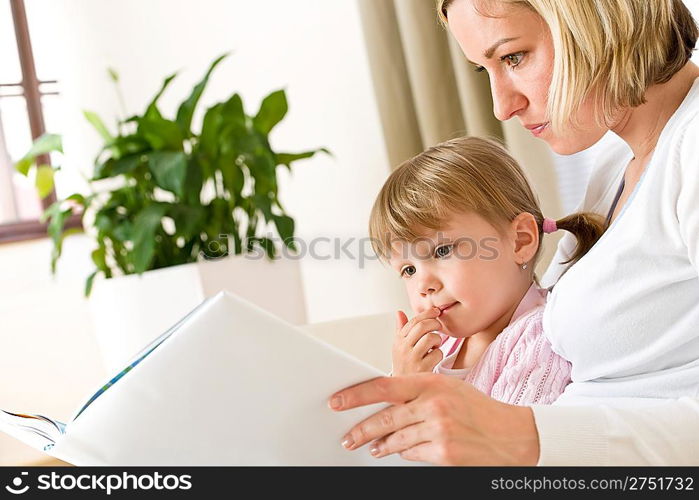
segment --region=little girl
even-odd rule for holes
[[[569,264],[577,261],[592,247],[606,227],[604,219],[596,214],[575,214],[556,221],[543,217],[536,198],[522,170],[504,148],[492,141],[473,137],[464,137],[445,142],[429,149],[404,163],[391,174],[379,194],[372,210],[369,229],[373,247],[379,257],[393,267],[404,282],[415,315],[409,322],[403,311],[398,311],[393,353],[393,375],[433,371],[462,379],[494,398],[507,403],[523,405],[552,403],[570,381],[570,364],[553,352],[542,331],[542,316],[547,290],[539,288],[534,269],[540,251],[542,234],[564,229],[576,235],[578,246]]]

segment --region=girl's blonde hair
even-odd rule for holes
[[[597,124],[608,126],[613,123],[616,112],[621,108],[639,106],[645,102],[644,95],[650,86],[666,82],[689,61],[699,34],[696,23],[682,0],[474,0],[483,15],[482,5],[499,3],[523,6],[539,14],[548,25],[551,32],[555,54],[551,84],[549,90],[548,114],[554,131],[568,124],[577,125],[572,118],[588,94],[598,99]],[[447,7],[456,0],[437,0],[438,15],[445,26],[448,22]]]
[[[378,194],[370,216],[369,231],[374,250],[381,259],[388,261],[391,254],[392,243],[398,240],[410,242],[419,239],[426,230],[439,231],[453,213],[475,212],[500,230],[521,213],[527,212],[533,215],[539,228],[539,246],[533,260],[535,264],[541,247],[544,218],[537,199],[520,167],[501,145],[492,140],[474,137],[461,137],[444,142],[428,149],[402,164],[391,174]],[[562,264],[575,263],[593,246],[605,229],[606,221],[598,214],[578,213],[556,221],[558,229],[567,230],[576,236],[578,244],[572,258]]]

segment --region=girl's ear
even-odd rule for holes
[[[537,251],[539,244],[539,230],[538,225],[534,216],[527,212],[523,212],[516,217],[511,223],[511,230],[513,235],[514,253],[517,265],[527,263],[533,259]]]

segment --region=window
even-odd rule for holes
[[[0,243],[46,236],[46,225],[38,220],[44,209],[56,200],[55,190],[46,199],[40,200],[31,178],[27,178],[16,172],[13,165],[30,147],[32,140],[45,133],[45,114],[51,107],[58,95],[57,82],[42,75],[45,79],[38,78],[33,56],[24,0],[0,0],[0,46],[4,56],[0,69]],[[68,223],[66,227],[80,227],[79,216],[75,215]],[[51,158],[47,156],[42,159],[42,163],[50,164]]]

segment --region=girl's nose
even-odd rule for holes
[[[441,284],[437,278],[432,276],[426,276],[420,284],[420,292],[421,296],[425,297],[437,292],[441,289]]]

